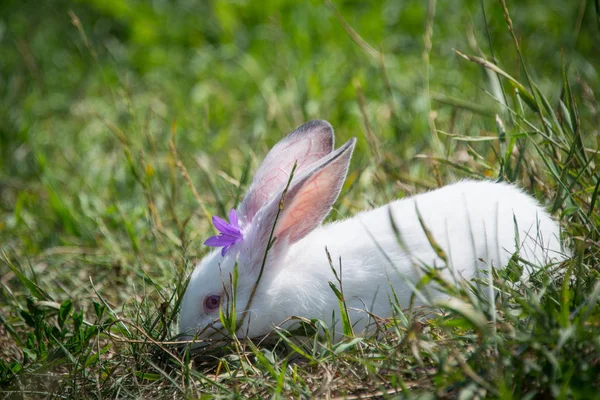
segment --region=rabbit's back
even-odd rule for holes
[[[337,302],[327,283],[335,280],[324,250],[326,246],[336,269],[342,268],[342,284],[349,307],[368,310],[382,317],[391,313],[389,301],[392,286],[401,304],[406,306],[415,285],[422,275],[422,266],[439,267],[447,280],[471,279],[480,271],[487,271],[489,265],[499,268],[504,267],[519,247],[518,256],[536,266],[542,266],[554,260],[562,259],[558,226],[534,199],[512,185],[492,182],[462,181],[445,187],[412,197],[395,201],[377,209],[360,213],[348,219],[322,226],[292,248],[273,289],[285,288],[286,295],[279,293],[275,297],[299,311],[305,308],[299,315],[309,315],[319,308],[330,310]],[[397,230],[393,230],[392,217]]]
[[[513,185],[486,181],[472,181],[466,180],[419,195],[390,203],[391,215],[398,230],[398,238],[391,229],[390,210],[385,207],[358,216],[368,227],[381,226],[380,236],[392,235],[408,254],[431,266],[440,266],[443,261],[434,250],[434,246],[440,246],[450,267],[467,272],[465,278],[470,278],[485,263],[499,268],[505,266],[510,258],[518,250],[519,257],[535,265],[541,266],[561,257],[559,226],[534,199]]]
[[[431,241],[425,235],[425,228],[431,233],[430,237],[445,253],[450,265],[459,268],[468,268],[470,264],[477,268],[483,262],[498,267],[504,267],[516,251],[522,259],[539,266],[559,258],[561,249],[558,225],[533,198],[512,185],[504,183],[462,181],[452,185],[404,200],[397,201],[391,204],[393,216],[402,238],[406,240],[408,251],[412,248],[421,249],[425,243],[431,247]],[[418,217],[419,213],[422,219],[422,224]]]

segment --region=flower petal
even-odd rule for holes
[[[238,217],[235,209],[231,209],[229,216],[230,225],[239,230]]]
[[[232,209],[229,215],[231,223],[228,222],[217,216],[213,216],[212,219],[214,225],[219,232],[218,236],[212,236],[205,241],[205,245],[216,247],[224,246],[221,253],[224,256],[231,246],[242,241],[243,239],[243,235],[238,224],[238,217],[235,209]]]
[[[212,222],[219,232],[224,233],[235,234],[235,232],[227,222],[221,218],[217,216],[213,216],[212,218]]]
[[[204,243],[206,245],[214,247],[225,246],[230,245],[233,241],[231,236],[219,235],[217,236],[213,236],[207,239]]]
[[[224,247],[223,248],[221,252],[221,255],[224,256],[231,246],[231,245],[231,244]]]

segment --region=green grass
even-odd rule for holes
[[[600,11],[596,1],[509,2],[506,15],[501,1],[385,1],[363,2],[270,0],[263,2],[232,2],[54,0],[43,2],[4,1],[0,5],[0,388],[4,398],[99,398],[326,397],[593,398],[600,394],[600,166],[599,147],[600,107]],[[208,215],[223,215],[241,200],[254,171],[270,146],[301,123],[318,118],[328,119],[336,129],[337,144],[357,135],[358,142],[347,182],[330,219],[338,219],[358,211],[466,177],[512,180],[537,197],[560,222],[574,257],[563,265],[538,272],[527,285],[514,284],[515,274],[497,273],[498,297],[492,306],[467,286],[447,287],[453,307],[400,310],[379,338],[349,338],[337,344],[309,333],[306,343],[279,331],[269,343],[236,340],[191,354],[174,345],[180,301],[193,266],[207,250],[202,241],[213,234]],[[318,331],[321,321],[304,321],[305,330]],[[439,279],[432,270],[424,279]]]

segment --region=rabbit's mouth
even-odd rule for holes
[[[228,339],[230,335],[228,335],[223,325],[219,320],[215,320],[202,328],[198,327],[183,330],[177,338],[177,341],[183,346],[189,346],[194,349],[204,347],[214,343],[223,341]]]

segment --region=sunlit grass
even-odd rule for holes
[[[441,397],[550,397],[594,398],[600,390],[600,251],[598,93],[598,11],[590,3],[533,5],[490,3],[466,2],[456,5],[391,1],[366,5],[311,2],[265,2],[264,6],[220,2],[186,7],[174,4],[158,9],[132,2],[83,2],[73,5],[57,1],[48,17],[26,5],[3,5],[15,18],[0,21],[0,90],[0,390],[10,398],[67,397],[322,397],[367,396],[385,398],[426,394]],[[327,330],[328,321],[303,321],[292,330],[278,329],[268,338],[224,340],[194,351],[177,341],[177,317],[190,272],[207,249],[201,243],[213,234],[208,215],[223,215],[240,201],[259,162],[272,144],[301,123],[316,118],[328,119],[335,127],[338,144],[355,135],[359,141],[345,186],[330,218],[334,219],[466,177],[511,180],[535,196],[561,223],[572,259],[536,272],[526,284],[519,283],[519,259],[507,271],[493,271],[494,301],[477,289],[491,282],[446,283],[432,268],[422,281],[435,280],[453,299],[430,309],[395,303],[395,319],[373,319],[380,329],[373,337],[354,337],[343,297],[343,277],[330,285],[339,297],[344,333]],[[213,23],[198,23],[193,14],[208,16]],[[221,316],[231,326],[231,313]]]

